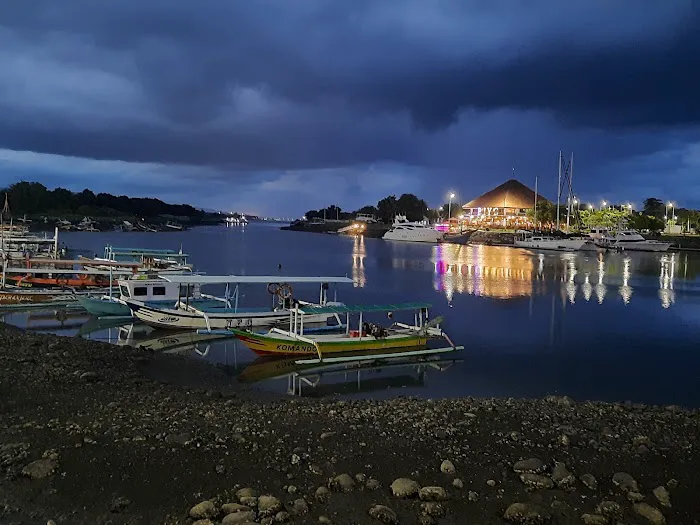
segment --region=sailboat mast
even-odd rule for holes
[[[567,209],[567,232],[569,232],[570,224],[570,218],[572,210],[573,204],[572,180],[573,178],[573,153],[572,151],[569,167],[568,186]]]
[[[535,229],[537,229],[537,199],[538,183],[538,179],[536,175],[535,182],[535,187],[534,208],[534,215],[533,220]]]
[[[558,182],[557,199],[556,222],[556,230],[558,231],[560,228],[560,206],[561,184],[561,175],[562,153],[561,150],[559,154],[558,165]]]

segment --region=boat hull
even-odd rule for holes
[[[664,252],[668,251],[671,245],[670,243],[652,243],[639,241],[641,242],[616,242],[608,243],[602,242],[598,244],[599,246],[609,248],[607,249],[630,251],[657,252]]]
[[[420,232],[419,234],[400,232],[393,232],[389,231],[384,234],[382,238],[385,240],[413,242],[437,243],[444,239],[443,233],[438,231],[432,232]]]
[[[561,240],[545,240],[539,241],[517,240],[513,243],[517,247],[535,249],[561,251],[577,251],[582,249],[586,244],[586,240],[559,239]]]
[[[275,311],[269,310],[250,311],[242,310],[238,312],[218,313],[207,314],[209,324],[202,314],[185,310],[168,308],[157,308],[135,301],[127,301],[127,304],[134,316],[146,324],[155,328],[175,330],[204,330],[209,329],[216,330],[238,328],[267,327],[282,322],[289,322],[290,312],[286,310]],[[305,316],[305,322],[311,323],[324,323],[336,316],[325,314]]]
[[[318,355],[319,349],[322,355],[373,350],[379,350],[422,347],[427,344],[427,337],[416,334],[408,334],[377,339],[371,336],[361,338],[357,337],[343,336],[336,338],[330,338],[315,340],[318,347],[310,343],[279,334],[258,334],[232,328],[232,332],[254,352],[259,355],[300,356]]]
[[[125,304],[113,299],[112,300],[85,296],[78,296],[77,300],[82,307],[91,314],[99,317],[114,316],[131,316],[131,309]]]
[[[72,293],[66,293],[45,291],[9,290],[0,290],[0,308],[26,308],[56,306],[65,306],[76,302],[76,295]]]

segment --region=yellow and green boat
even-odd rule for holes
[[[428,321],[428,312],[430,305],[426,303],[401,303],[381,305],[366,305],[298,306],[291,311],[289,321],[289,329],[285,330],[275,327],[263,333],[231,328],[231,332],[255,353],[261,355],[298,356],[318,356],[320,360],[327,355],[365,351],[381,351],[397,349],[413,349],[425,347],[431,338],[445,338],[450,341],[439,327],[441,317]],[[304,333],[304,318],[320,314],[346,315],[345,329],[336,333],[315,331],[311,333]],[[415,310],[413,325],[394,322],[387,328],[373,323],[363,322],[363,316],[369,313],[386,312],[391,319],[394,311]],[[360,314],[356,330],[350,330],[350,314]]]

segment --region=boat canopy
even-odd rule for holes
[[[114,247],[108,246],[107,248],[108,252],[114,255],[139,256],[173,256],[184,257],[188,255],[177,251],[169,249],[151,249],[129,248]]]
[[[198,284],[258,284],[285,283],[289,284],[306,283],[353,283],[353,279],[346,277],[331,276],[325,277],[307,277],[291,276],[269,275],[270,276],[260,275],[243,276],[235,275],[222,276],[208,275],[200,275],[160,274],[159,277],[170,282],[183,285]]]
[[[393,311],[420,310],[432,307],[429,303],[417,302],[410,303],[402,303],[386,304],[382,305],[376,304],[342,305],[329,305],[317,307],[309,306],[305,306],[296,310],[300,313],[305,315],[322,314],[357,313]]]

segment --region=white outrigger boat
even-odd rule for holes
[[[251,331],[234,328],[229,329],[254,352],[260,355],[296,356],[314,356],[314,360],[299,360],[298,364],[325,361],[351,361],[366,358],[369,351],[375,357],[387,351],[392,351],[391,356],[401,356],[394,351],[401,349],[405,349],[405,355],[439,354],[457,350],[463,350],[463,346],[456,346],[439,326],[444,318],[438,317],[428,320],[429,303],[398,303],[385,305],[327,305],[323,306],[303,305],[296,305],[291,311],[288,318],[289,326],[286,330],[274,326],[267,333],[255,333]],[[311,319],[323,314],[346,315],[345,330],[338,333],[305,333],[305,326]],[[363,322],[363,314],[386,312],[391,319],[394,312],[414,310],[414,324],[395,322],[386,328],[374,323]],[[430,349],[425,348],[430,339],[445,339],[450,346]],[[359,314],[357,330],[350,330],[350,314]],[[327,354],[346,354],[342,356],[326,358]],[[363,353],[363,357],[358,357],[356,353]]]
[[[133,315],[144,323],[154,327],[177,330],[190,330],[205,329],[209,331],[236,328],[246,328],[270,326],[288,320],[294,303],[306,307],[337,306],[343,303],[327,301],[328,283],[352,284],[353,280],[347,277],[301,277],[279,276],[246,276],[172,275],[159,275],[159,286],[163,286],[167,295],[170,284],[177,286],[178,299],[166,306],[159,302],[143,300],[147,294],[135,294],[124,299]],[[240,307],[239,302],[239,286],[244,284],[267,284],[267,290],[278,302],[271,307]],[[292,284],[320,284],[319,303],[313,303],[296,299],[292,295]],[[226,291],[223,297],[219,297],[202,293],[200,288],[205,285],[226,285]],[[320,312],[306,320],[311,323],[326,323],[332,319],[338,320],[336,313]],[[119,281],[120,290],[123,295],[122,285],[130,281]],[[231,294],[231,285],[235,287]]]

